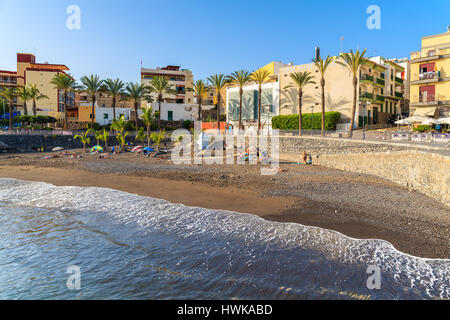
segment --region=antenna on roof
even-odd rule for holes
[[[315,59],[318,60],[319,60],[320,56],[320,47],[316,46],[315,49]]]

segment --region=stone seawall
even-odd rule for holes
[[[5,146],[14,147],[14,152],[31,152],[36,150],[36,148],[42,148],[46,151],[51,151],[55,147],[62,147],[66,149],[73,149],[82,148],[83,146],[79,139],[75,140],[73,136],[55,135],[47,134],[49,135],[12,135],[2,134],[0,137],[0,145]],[[118,143],[115,137],[109,137],[108,146],[117,145]],[[96,138],[91,135],[89,147],[91,147],[97,144]],[[134,142],[134,137],[130,136],[125,139],[130,142]],[[105,143],[101,142],[101,146]]]
[[[353,140],[334,138],[310,137],[305,136],[299,137],[293,137],[279,136],[279,148],[281,153],[297,153],[299,154],[304,151],[313,155],[332,154],[364,153],[371,153],[399,151],[404,151],[417,148],[415,146],[400,144],[401,143]]]

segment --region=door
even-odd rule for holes
[[[173,111],[168,111],[168,121],[173,121]]]

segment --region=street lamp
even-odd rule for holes
[[[312,105],[311,108],[311,121],[310,119],[311,125],[311,136],[313,136],[313,121],[314,115],[313,116],[314,111],[313,113],[314,109],[314,105]]]

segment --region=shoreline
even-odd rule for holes
[[[95,155],[87,155],[81,160],[57,159],[45,160],[37,159],[36,154],[28,154],[19,156],[0,156],[0,177],[29,181],[38,181],[60,186],[103,187],[161,199],[189,206],[254,214],[266,220],[288,223],[294,223],[334,230],[352,238],[361,239],[379,239],[388,241],[399,251],[416,257],[436,259],[450,259],[450,249],[448,234],[450,227],[450,220],[448,208],[430,198],[379,178],[343,172],[316,166],[305,167],[288,165],[281,165],[289,174],[280,174],[273,177],[258,177],[258,166],[245,166],[217,167],[188,165],[184,166],[175,166],[166,161],[146,159],[127,154],[108,160],[99,160]],[[411,203],[410,207],[400,211],[394,208],[389,212],[390,205],[383,197],[383,192],[395,197],[394,202],[402,197],[407,197]],[[368,195],[372,196],[370,203],[364,204],[361,200]],[[413,209],[421,202],[423,212]],[[365,192],[359,196],[358,192]]]

